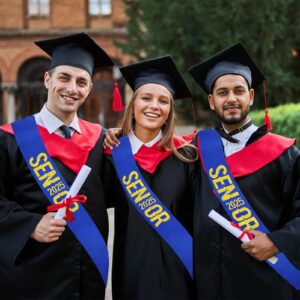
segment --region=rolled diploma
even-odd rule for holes
[[[230,222],[214,210],[211,210],[208,215],[208,216],[212,219],[222,227],[228,231],[233,235],[238,238],[240,237],[243,232],[243,231],[238,228],[233,226]],[[272,257],[267,260],[274,265],[278,260],[279,259],[275,256]],[[241,239],[242,242],[246,242],[250,241],[250,240],[247,234],[244,234],[242,238]]]
[[[84,183],[91,170],[91,168],[86,165],[83,165],[76,177],[68,193],[65,198],[66,199],[73,196],[76,196]],[[66,212],[66,208],[64,207],[62,208],[60,208],[56,213],[54,217],[54,219],[60,219],[64,218]]]

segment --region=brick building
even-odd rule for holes
[[[117,65],[122,65],[128,60],[115,45],[114,41],[121,41],[126,38],[125,27],[126,17],[124,13],[122,0],[0,0],[0,114],[0,124],[10,122],[28,115],[38,112],[46,99],[47,91],[43,84],[43,76],[49,65],[49,58],[38,47],[34,45],[33,41],[61,36],[84,31],[92,36],[95,41],[113,58]],[[111,109],[111,102],[113,87],[113,78],[119,82],[121,94],[124,90],[124,85],[117,68],[98,71],[93,77],[94,87],[87,100],[79,112],[80,116],[92,122],[100,122],[105,126],[114,126],[120,116],[118,113],[113,113]]]

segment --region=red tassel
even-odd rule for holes
[[[267,109],[265,112],[264,124],[265,124],[267,125],[267,129],[270,130],[272,130],[272,123],[269,115]]]
[[[119,89],[118,84],[115,80],[114,82],[114,86],[113,99],[113,103],[112,107],[113,111],[118,112],[120,112],[124,110],[124,106],[123,105],[122,100]]]

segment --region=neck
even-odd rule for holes
[[[222,122],[222,124],[223,128],[227,130],[229,133],[237,129],[238,129],[249,122],[250,121],[250,117],[248,117],[241,122],[237,124],[226,124]]]
[[[139,139],[144,143],[146,143],[152,141],[159,133],[160,129],[155,131],[151,131],[140,129],[136,130],[134,130],[134,133],[138,139]]]
[[[64,123],[64,124],[69,125],[72,121],[73,120],[76,113],[76,112],[69,113],[65,113],[61,111],[57,111],[50,108],[48,104],[47,106],[47,109],[54,115]]]

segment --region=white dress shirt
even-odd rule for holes
[[[245,147],[247,142],[252,134],[256,131],[258,127],[253,124],[243,131],[236,134],[231,137],[233,137],[239,141],[238,143],[233,143],[229,141],[222,137],[222,141],[224,148],[224,152],[226,157],[241,150]],[[228,131],[224,129],[227,133],[228,133]]]
[[[147,147],[151,147],[155,144],[162,139],[162,132],[160,131],[156,137],[152,140],[146,143],[142,142],[134,133],[135,132],[131,132],[128,136],[131,146],[133,155],[135,155],[140,149],[144,144]]]
[[[37,124],[47,129],[50,134],[54,133],[60,136],[64,137],[64,135],[60,127],[65,124],[47,109],[46,104],[45,104],[39,113],[35,114],[34,116]],[[79,133],[81,134],[81,132],[78,121],[78,117],[76,113],[71,123],[67,125],[71,130],[71,136],[72,136],[75,130]]]

